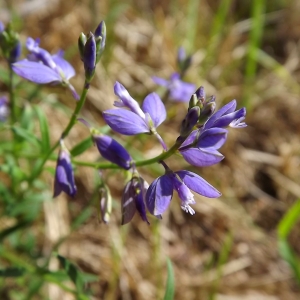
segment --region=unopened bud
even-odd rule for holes
[[[100,200],[100,207],[101,217],[102,221],[106,224],[109,222],[111,213],[112,211],[112,200],[108,187],[103,185],[104,186],[101,186],[99,190]]]
[[[106,26],[104,21],[101,21],[97,28],[96,29],[94,35],[95,35],[96,45],[96,63],[98,63],[103,52],[105,47],[106,37]]]
[[[200,108],[197,106],[195,106],[190,109],[189,110],[185,118],[182,122],[180,130],[180,136],[183,137],[187,137],[191,132],[193,128],[197,123],[200,115]]]
[[[86,35],[83,33],[81,33],[78,39],[78,46],[81,59],[83,62],[84,54],[84,49],[87,39]]]
[[[96,60],[96,49],[95,36],[92,34],[94,33],[90,33],[84,47],[83,57],[83,61],[85,70],[85,76],[87,81],[90,82],[93,77],[95,72]]]

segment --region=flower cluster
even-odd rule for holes
[[[219,151],[227,139],[228,132],[227,127],[240,128],[247,126],[244,122],[246,111],[244,107],[236,111],[236,101],[233,100],[215,112],[215,97],[206,98],[204,88],[200,87],[191,97],[187,114],[182,122],[179,136],[173,146],[168,151],[164,140],[157,134],[157,128],[166,118],[166,111],[164,105],[158,95],[154,93],[147,95],[141,107],[137,101],[133,99],[123,85],[116,81],[114,89],[119,99],[115,102],[116,108],[105,111],[103,116],[109,126],[115,131],[124,135],[133,135],[142,133],[158,135],[164,151],[157,160],[165,169],[165,174],[154,180],[150,185],[139,175],[132,157],[123,146],[111,137],[100,133],[89,125],[85,120],[79,120],[90,128],[93,140],[103,158],[115,164],[131,173],[131,178],[125,186],[121,202],[122,214],[122,225],[130,222],[137,211],[143,220],[148,223],[147,212],[159,218],[169,206],[173,196],[173,191],[176,191],[181,202],[181,207],[184,211],[193,215],[195,212],[191,205],[195,204],[193,192],[209,198],[215,198],[221,195],[219,191],[197,174],[186,170],[172,171],[164,160],[177,151],[191,165],[199,167],[210,166],[221,161],[224,157]],[[64,191],[73,197],[75,190],[72,167],[61,169],[61,159],[58,159],[58,174],[65,174],[61,171],[69,170],[69,176],[56,176],[55,190]],[[110,216],[110,211],[102,204],[101,209],[102,216]],[[108,203],[105,199],[106,191],[102,189],[101,198],[102,203]],[[70,178],[69,185],[65,183],[66,178]],[[61,152],[60,156],[66,156],[65,152]],[[61,188],[57,188],[60,181]]]
[[[114,86],[114,92],[117,98],[114,104],[115,108],[104,111],[103,118],[112,130],[122,135],[131,136],[139,134],[153,135],[162,146],[162,154],[150,159],[141,161],[135,161],[129,152],[116,140],[110,136],[94,128],[85,120],[77,117],[84,103],[91,81],[94,76],[96,66],[104,50],[106,38],[106,30],[105,23],[101,22],[93,33],[85,34],[81,33],[78,40],[79,53],[85,72],[85,79],[83,91],[80,98],[69,81],[75,74],[73,67],[64,59],[61,51],[53,55],[39,46],[39,39],[28,38],[26,44],[28,54],[26,59],[18,60],[20,44],[12,33],[4,29],[0,22],[0,47],[6,51],[7,58],[13,71],[20,76],[38,84],[61,84],[69,88],[78,102],[69,123],[63,132],[61,138],[46,156],[45,163],[52,152],[60,145],[60,150],[58,156],[54,184],[54,198],[63,192],[74,198],[77,191],[72,164],[71,152],[67,151],[64,140],[77,120],[86,125],[90,130],[91,138],[98,150],[102,158],[111,163],[92,163],[86,162],[81,164],[99,169],[100,179],[99,191],[101,218],[106,223],[110,220],[112,201],[109,189],[104,180],[103,169],[121,169],[127,176],[127,182],[124,187],[121,204],[122,224],[129,223],[137,211],[143,221],[149,224],[147,212],[158,218],[164,213],[171,203],[174,191],[177,192],[182,210],[193,215],[195,212],[191,205],[195,204],[194,193],[211,198],[219,197],[221,193],[214,187],[197,174],[187,170],[171,170],[165,161],[174,154],[179,154],[188,164],[198,167],[207,167],[220,162],[224,157],[219,151],[226,141],[228,133],[228,127],[241,128],[246,126],[244,121],[246,113],[245,107],[237,110],[237,102],[233,100],[216,111],[216,97],[207,97],[203,87],[196,89],[196,85],[182,81],[184,75],[192,61],[191,56],[187,56],[183,48],[179,49],[177,59],[179,73],[173,73],[169,81],[158,77],[152,77],[156,83],[167,88],[167,94],[171,100],[188,102],[187,113],[181,123],[178,136],[170,148],[158,132],[158,127],[167,119],[167,112],[164,103],[158,94],[154,92],[147,95],[141,106],[129,93],[121,83],[116,82]],[[149,185],[138,172],[137,167],[157,163],[164,167],[164,174],[157,178]],[[7,100],[0,98],[0,120],[6,119]]]

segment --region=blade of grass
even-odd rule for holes
[[[171,260],[168,257],[167,260],[167,270],[168,274],[165,293],[164,298],[164,300],[170,300],[174,299],[175,289],[175,280],[174,273]]]
[[[222,248],[220,253],[217,265],[217,277],[213,284],[212,291],[210,294],[209,299],[212,300],[216,299],[217,292],[223,272],[223,266],[228,260],[229,255],[232,248],[233,242],[233,235],[229,232],[226,237]]]
[[[190,0],[188,3],[186,21],[186,36],[185,47],[187,51],[188,52],[192,52],[195,47],[195,42],[197,34],[198,18],[199,16],[198,11],[199,13],[200,1],[198,0]]]
[[[295,225],[298,220],[299,220],[300,216],[300,200],[299,198],[296,202],[283,217],[280,222],[278,226],[278,236],[282,239],[286,239],[288,236],[290,232]]]
[[[257,52],[260,46],[262,38],[265,19],[265,13],[264,15],[266,4],[266,0],[254,0],[252,3],[252,11],[251,13],[252,23],[248,45],[248,53],[246,62],[245,77],[245,87],[243,104],[247,109],[251,109],[249,101],[251,97],[252,86],[254,82],[256,73],[257,65]]]
[[[215,60],[218,55],[217,56],[217,51],[219,51],[219,46],[221,37],[224,32],[225,26],[224,26],[226,18],[228,15],[229,9],[231,6],[232,0],[223,0],[219,2],[221,3],[220,4],[216,14],[215,15],[212,23],[212,27],[209,36],[208,43],[206,49],[206,57],[201,67],[201,73],[205,76],[216,62]]]

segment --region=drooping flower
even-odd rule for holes
[[[170,78],[170,80],[167,80],[156,76],[152,77],[153,81],[157,84],[166,87],[169,92],[170,99],[174,101],[183,102],[188,102],[195,91],[196,87],[194,84],[185,82],[180,79],[180,74],[176,73],[173,73]]]
[[[171,171],[163,162],[163,164],[166,169],[166,173],[155,180],[150,186],[147,191],[146,196],[146,204],[148,209],[150,213],[156,216],[161,215],[168,207],[172,199],[174,189],[177,193],[181,201],[181,207],[184,211],[188,212],[193,215],[195,212],[190,206],[190,204],[195,204],[194,197],[191,190],[203,196],[210,198],[217,198],[222,194],[212,186],[200,176],[192,172],[185,170],[175,172]]]
[[[139,106],[138,102],[133,99],[123,85],[118,82],[116,82],[114,86],[114,92],[119,97],[119,101],[115,101],[114,105],[121,108],[119,109],[111,109],[103,112],[103,116],[108,125],[115,131],[125,135],[133,135],[141,133],[156,133],[156,129],[166,118],[166,111],[164,105],[158,95],[154,93],[149,94],[144,100],[142,108]]]
[[[100,134],[99,133],[95,133],[94,135],[93,133],[93,139],[101,155],[107,160],[118,165],[119,166],[127,170],[131,168],[132,159],[130,155],[124,147],[115,140],[109,136]]]
[[[73,67],[63,58],[63,51],[59,51],[57,54],[52,55],[44,49],[39,47],[39,39],[34,40],[29,37],[26,44],[28,51],[30,52],[27,58],[12,64],[12,67],[15,73],[24,78],[30,81],[34,82],[38,84],[45,84],[49,83],[56,84],[61,84],[67,86],[71,91],[73,96],[77,101],[79,97],[74,88],[69,82],[69,79],[75,75],[75,71]]]
[[[8,101],[7,97],[5,96],[1,97],[0,98],[0,122],[5,122],[9,114]]]
[[[75,186],[74,174],[72,166],[69,152],[66,148],[62,140],[61,141],[61,148],[58,156],[55,176],[54,187],[54,192],[53,197],[55,197],[59,195],[62,191],[69,195],[69,196],[74,197],[77,191],[76,184]]]
[[[145,198],[146,192],[149,186],[147,182],[135,171],[134,171],[131,179],[126,185],[123,192],[121,208],[122,212],[122,225],[129,223],[132,219],[136,211],[141,215],[142,220],[150,224],[147,218],[146,213]]]

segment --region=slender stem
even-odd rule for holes
[[[86,97],[89,89],[89,83],[85,82],[84,87],[79,100],[77,103],[76,107],[68,124],[61,136],[61,139],[65,138],[69,133],[72,128],[75,124],[77,120],[78,115],[85,102]],[[31,181],[38,176],[42,172],[43,168],[43,167],[51,155],[59,145],[60,143],[60,139],[59,139],[46,154],[38,167],[32,175],[30,179],[30,181]]]
[[[138,167],[139,166],[143,166],[159,162],[166,159],[175,153],[183,142],[177,140],[176,142],[168,151],[164,152],[157,156],[153,158],[147,160],[143,160],[135,162],[134,165]],[[97,169],[121,169],[118,165],[110,163],[100,163],[86,162],[74,160],[72,162],[77,165],[91,167]]]
[[[11,123],[12,125],[16,122],[17,118],[17,108],[15,104],[15,96],[13,82],[13,73],[14,75],[10,62],[9,65],[9,91],[10,103],[11,119]]]

